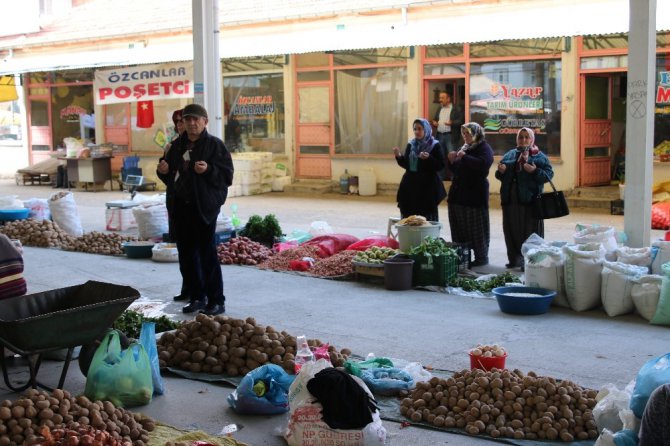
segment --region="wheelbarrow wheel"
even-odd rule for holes
[[[86,377],[94,355],[101,342],[105,335],[106,334],[102,334],[99,338],[87,345],[82,345],[79,355],[78,360],[79,367],[81,372]],[[130,345],[130,341],[128,337],[122,332],[117,330],[119,333],[120,344],[122,349],[126,349]]]

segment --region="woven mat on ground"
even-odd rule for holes
[[[149,440],[147,446],[164,446],[168,442],[181,442],[206,441],[212,444],[220,446],[249,446],[245,443],[239,442],[230,437],[220,437],[211,435],[201,431],[184,431],[168,425],[157,423],[154,431],[150,433]]]

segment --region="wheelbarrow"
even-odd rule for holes
[[[0,300],[0,363],[5,383],[12,391],[20,392],[30,387],[34,388],[38,386],[49,391],[53,390],[36,379],[43,353],[64,349],[68,350],[57,387],[62,388],[75,347],[92,343],[103,334],[133,301],[140,297],[139,291],[131,287],[94,281],[89,281],[84,284]],[[27,360],[30,374],[29,381],[23,385],[13,385],[9,379],[5,355],[5,348]]]

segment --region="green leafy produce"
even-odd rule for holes
[[[161,316],[157,318],[151,317],[146,317],[141,313],[131,310],[125,310],[113,324],[113,328],[121,331],[131,338],[139,339],[142,322],[146,321],[155,323],[155,329],[156,333],[173,330],[180,327],[181,322],[176,322],[171,320],[165,316]]]
[[[410,250],[410,254],[416,255],[435,256],[442,256],[453,257],[460,260],[459,256],[456,250],[446,245],[442,239],[428,236],[418,245],[414,247]]]
[[[257,215],[252,215],[247,222],[244,228],[240,231],[240,235],[262,244],[266,246],[270,247],[274,244],[276,239],[284,235],[277,219],[274,214],[269,214],[264,217]]]
[[[362,263],[377,264],[382,264],[384,260],[385,260],[397,254],[397,251],[394,249],[386,247],[380,247],[374,246],[364,251],[358,253],[354,256],[353,261]]]
[[[489,292],[494,288],[503,286],[507,283],[520,283],[520,279],[515,275],[509,272],[505,272],[495,276],[487,280],[478,280],[461,277],[457,277],[449,283],[450,286],[455,287],[459,287],[466,291],[479,291],[484,293]]]

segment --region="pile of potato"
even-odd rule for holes
[[[74,398],[66,391],[57,388],[51,393],[30,389],[20,398],[14,401],[6,400],[0,403],[0,446],[17,445],[37,445],[47,444],[47,437],[52,437],[61,430],[84,430],[95,435],[94,430],[107,432],[106,438],[114,439],[118,444],[131,444],[135,446],[145,446],[148,441],[148,433],[155,428],[154,420],[116,407],[109,401],[99,401],[93,402],[84,396]],[[92,442],[91,445],[101,446],[106,443]]]
[[[504,437],[519,439],[558,440],[568,442],[597,438],[598,432],[592,413],[597,391],[583,388],[567,380],[558,382],[555,378],[538,376],[533,371],[525,375],[519,370],[493,370],[488,372],[477,369],[458,372],[448,379],[433,377],[430,381],[417,383],[416,389],[401,404],[401,414],[414,421],[422,421],[438,427],[455,427],[464,429],[471,435],[485,434],[495,438]]]
[[[95,231],[83,234],[80,238],[72,238],[67,242],[62,245],[62,249],[70,251],[83,252],[96,254],[113,255],[124,255],[122,244],[127,241],[136,241],[137,237],[130,236],[117,233],[106,233]]]
[[[24,246],[59,248],[64,245],[73,243],[76,238],[68,234],[60,228],[57,224],[50,220],[43,220],[27,219],[21,220],[11,221],[0,227],[0,233],[4,234],[11,239],[19,239]]]
[[[220,315],[212,317],[200,313],[193,321],[187,322],[174,332],[165,332],[158,341],[159,362],[161,367],[174,367],[193,372],[199,372],[232,376],[244,376],[250,371],[267,363],[274,363],[284,368],[287,373],[293,374],[295,367],[296,337],[283,331],[279,332],[271,326],[258,325],[254,318],[236,319]],[[339,352],[331,345],[329,351],[330,360],[334,367],[342,366],[351,353],[349,349],[343,349]],[[311,348],[323,345],[320,340],[307,340]]]
[[[217,252],[220,263],[228,265],[232,264],[249,265],[256,265],[268,259],[272,254],[271,249],[246,237],[236,237],[225,243],[217,245]]]

